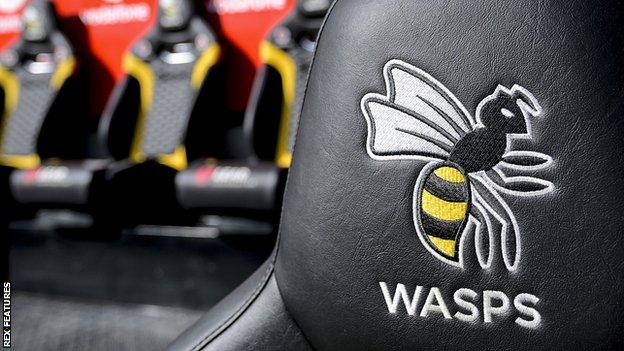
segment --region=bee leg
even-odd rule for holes
[[[492,262],[494,245],[493,244],[493,231],[491,219],[487,211],[479,201],[476,196],[474,196],[471,211],[471,216],[473,217],[475,226],[474,239],[475,251],[478,262],[482,269],[486,269],[490,267]]]
[[[490,180],[497,185],[504,188],[506,185],[504,179],[503,180],[504,173],[498,173],[494,170],[492,169],[485,172],[489,180]]]
[[[473,236],[477,236],[476,232],[479,228],[480,224],[479,220],[475,216],[474,211],[471,205],[466,223],[459,237],[460,242],[459,255],[460,266],[464,269],[471,271],[481,269],[476,255],[472,254],[475,250]]]
[[[515,218],[511,210],[507,204],[497,191],[479,174],[471,176],[475,190],[477,201],[501,225],[501,251],[504,263],[507,269],[510,271],[516,270],[519,260],[521,251],[521,247],[519,235],[519,229]]]

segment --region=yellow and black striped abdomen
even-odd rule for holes
[[[460,236],[463,231],[468,214],[470,193],[468,179],[460,167],[450,163],[446,163],[433,168],[424,180],[420,194],[420,222],[430,245],[434,250],[443,256],[454,261],[458,261],[458,247]]]

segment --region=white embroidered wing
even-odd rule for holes
[[[425,72],[400,60],[391,60],[384,66],[384,74],[387,90],[387,96],[373,93],[365,95],[360,103],[368,125],[367,151],[373,159],[421,159],[425,160],[446,159],[457,142],[466,134],[475,129],[475,122],[473,117],[450,91],[435,79]]]

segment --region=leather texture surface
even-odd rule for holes
[[[275,254],[270,259],[251,277],[188,330],[170,346],[168,350],[269,350],[274,349],[297,350],[312,350],[296,325],[286,310],[275,280],[273,273]]]
[[[620,1],[488,1],[339,0],[335,4],[322,30],[305,97],[293,163],[286,188],[274,277],[286,311],[314,350],[494,349],[621,349],[624,345],[624,254],[622,193],[624,182],[622,143],[624,132],[624,48],[623,9]],[[469,254],[462,269],[436,259],[420,242],[414,226],[412,204],[415,181],[427,162],[415,160],[376,161],[367,154],[367,124],[359,104],[367,93],[386,94],[383,68],[391,59],[400,59],[429,73],[451,90],[470,112],[500,84],[510,87],[518,83],[533,93],[543,108],[543,116],[532,119],[533,137],[526,146],[554,157],[552,166],[542,175],[556,186],[553,192],[532,198],[502,195],[515,215],[521,232],[522,252],[517,270],[509,272],[503,265],[500,253],[496,253],[490,268],[483,270]],[[259,315],[251,308],[221,335],[232,339],[212,341],[222,349],[293,350],[287,337],[276,337],[273,345],[246,343],[252,338],[260,343],[265,335],[283,332],[283,319],[273,322],[274,314]],[[533,330],[517,325],[513,311],[490,322],[484,321],[483,291],[498,290],[511,298],[523,292],[537,296],[541,322]],[[453,302],[454,292],[463,287],[475,291],[479,319],[470,323],[444,318],[440,312],[423,317],[418,314],[431,287],[438,288],[452,315],[461,310]],[[423,288],[416,315],[408,315],[400,301],[398,313],[390,313],[379,283],[387,283],[392,293],[397,284],[404,284],[411,297],[418,285]],[[474,252],[474,242],[466,239],[465,252]],[[258,324],[246,325],[247,318],[258,318]],[[241,341],[246,347],[232,346]]]
[[[304,351],[312,349],[295,323],[288,314],[280,295],[275,278],[271,276],[266,287],[249,308],[239,319],[205,347],[204,350],[270,350],[276,347],[285,350],[297,350]]]

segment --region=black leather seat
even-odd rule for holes
[[[238,160],[199,160],[187,170],[179,174],[176,179],[178,199],[185,208],[209,210],[213,213],[229,213],[266,218],[275,217],[280,208],[286,171],[291,164],[292,152],[306,81],[315,47],[316,38],[324,16],[329,6],[329,1],[299,1],[292,13],[274,28],[260,47],[260,57],[262,65],[257,74],[244,121],[245,156]]]
[[[624,50],[623,9],[618,1],[483,1],[337,0],[331,10],[321,33],[305,96],[293,161],[287,183],[278,244],[272,257],[253,276],[170,346],[172,350],[277,350],[528,349],[622,349],[624,345],[624,247],[622,215],[624,108]]]
[[[103,157],[73,162],[59,162],[37,170],[37,174],[23,172],[13,175],[13,192],[19,202],[46,207],[68,207],[93,213],[100,222],[117,222],[123,226],[153,221],[157,223],[184,220],[185,216],[177,204],[174,185],[175,174],[187,167],[189,154],[186,141],[188,127],[192,119],[210,119],[211,92],[218,83],[215,77],[217,64],[220,59],[220,48],[212,31],[196,12],[190,0],[160,0],[158,20],[154,28],[135,44],[124,60],[125,79],[114,91],[102,118],[98,131]]]

